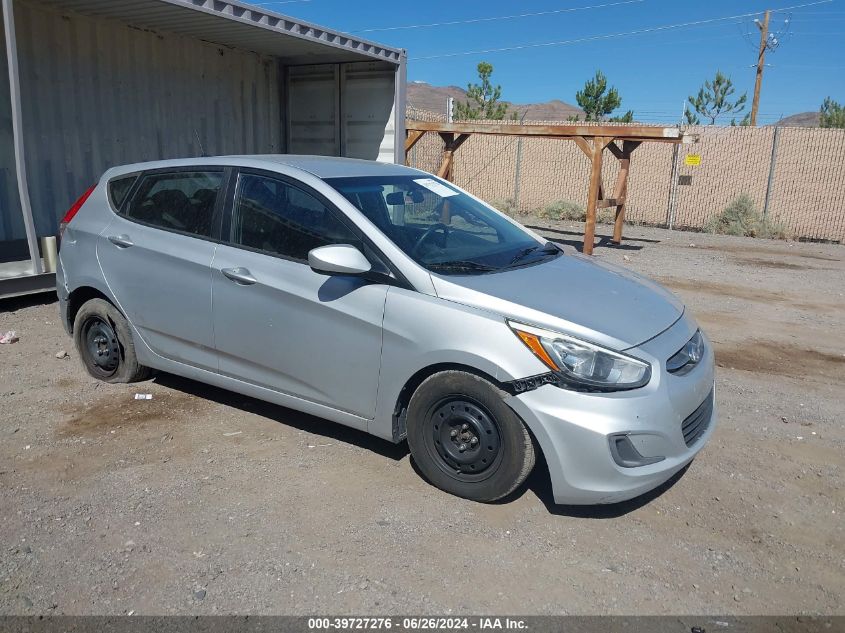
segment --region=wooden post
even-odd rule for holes
[[[612,139],[605,137],[597,137],[593,139],[591,154],[591,167],[590,180],[586,213],[586,219],[582,252],[587,255],[591,255],[593,251],[595,233],[596,213],[601,185],[602,167],[602,158],[603,150]]]
[[[415,145],[422,137],[426,131],[410,130],[407,134],[405,145],[405,165],[409,167],[409,163],[410,151]]]
[[[460,134],[456,137],[454,133],[446,132],[440,132],[440,135],[444,142],[444,149],[442,161],[437,173],[437,176],[451,182],[454,160],[454,152],[469,138],[469,134]]]
[[[762,80],[765,63],[765,53],[768,47],[768,31],[770,15],[770,11],[766,10],[764,16],[763,23],[757,22],[761,34],[756,74],[750,121],[751,126],[756,126]]]
[[[452,133],[444,133],[442,132],[439,134],[444,142],[444,148],[440,166],[437,172],[437,176],[444,179],[449,180],[448,176],[451,166],[453,155],[453,151],[450,147],[454,141],[455,135]]]
[[[618,174],[613,196],[616,200],[616,212],[612,242],[616,244],[620,244],[622,240],[623,227],[628,185],[628,180],[630,169],[631,154],[641,143],[633,141],[623,141],[623,146],[621,152],[618,156],[620,163],[620,169]]]

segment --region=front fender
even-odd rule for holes
[[[385,306],[379,388],[375,416],[368,428],[370,433],[388,439],[393,439],[393,418],[396,406],[405,385],[420,371],[437,366],[463,366],[489,376],[500,383],[544,373],[548,370],[515,336],[501,315],[393,286],[388,293]]]

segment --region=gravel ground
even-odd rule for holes
[[[681,296],[717,345],[720,424],[708,446],[682,476],[643,498],[619,505],[588,508],[553,506],[547,476],[535,471],[527,488],[506,504],[483,505],[448,496],[424,482],[414,469],[406,449],[312,417],[168,375],[137,385],[105,385],[88,378],[58,321],[55,296],[0,302],[0,333],[17,329],[21,340],[0,350],[0,614],[428,613],[611,614],[845,614],[845,502],[845,247],[732,238],[631,227],[623,247],[597,247],[596,257],[627,266],[662,281]],[[582,226],[526,221],[571,250]],[[133,400],[138,393],[152,393],[152,401]]]

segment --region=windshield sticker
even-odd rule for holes
[[[458,195],[458,192],[453,190],[437,181],[431,178],[423,178],[421,179],[415,179],[414,182],[423,187],[442,197],[448,197]]]

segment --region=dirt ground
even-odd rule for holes
[[[405,448],[298,413],[164,374],[139,385],[105,385],[88,378],[59,323],[55,296],[0,302],[0,333],[17,329],[21,341],[0,349],[0,614],[203,614],[226,613],[297,614],[517,613],[526,614],[844,614],[845,581],[845,247],[721,237],[632,227],[622,248],[611,248],[604,239],[595,256],[655,277],[680,295],[716,344],[718,365],[717,390],[721,421],[708,446],[683,475],[648,496],[621,505],[587,508],[553,506],[547,476],[536,470],[525,489],[507,504],[483,505],[448,496],[421,480]],[[526,221],[571,250],[582,227],[569,223],[550,224]],[[152,401],[135,401],[135,393],[152,393]]]

